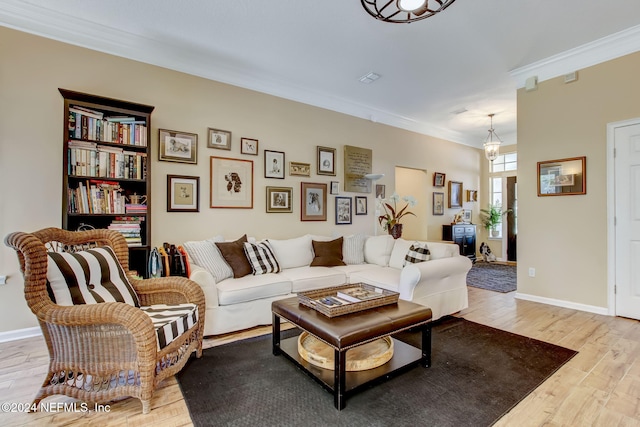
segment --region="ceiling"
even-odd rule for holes
[[[541,80],[562,75],[617,56],[640,50],[640,0],[458,0],[439,15],[411,24],[392,24],[375,20],[365,12],[359,0],[127,0],[0,0],[0,25],[255,90],[480,148],[488,133],[490,113],[495,113],[494,128],[506,144],[516,143],[516,91],[527,77],[536,75]],[[360,83],[359,78],[372,70],[382,77],[371,84]]]

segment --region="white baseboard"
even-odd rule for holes
[[[0,332],[0,343],[18,340],[42,335],[42,331],[41,331],[40,327],[31,327],[33,328],[28,328],[4,332]]]
[[[606,307],[601,307],[588,305],[569,301],[561,300],[516,292],[515,298],[525,300],[536,302],[567,308],[598,314],[610,316],[611,315]]]

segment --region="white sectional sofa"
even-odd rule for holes
[[[222,241],[220,237],[198,242],[185,242],[183,246],[189,255],[191,268],[190,278],[203,288],[206,300],[205,335],[216,335],[272,323],[271,301],[294,296],[298,292],[345,284],[362,282],[400,293],[400,298],[431,307],[434,320],[468,307],[466,276],[472,265],[468,258],[460,255],[458,245],[439,242],[425,242],[430,252],[430,260],[418,263],[405,264],[405,257],[414,241],[393,238],[387,235],[369,237],[358,235],[344,237],[342,248],[345,265],[328,267],[324,266],[310,266],[315,257],[312,241],[328,241],[334,238],[307,235],[296,238],[283,240],[267,239],[281,267],[281,272],[256,275],[251,274],[238,278],[229,277],[229,269],[225,270],[224,260],[214,243]]]

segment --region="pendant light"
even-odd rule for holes
[[[456,0],[361,0],[361,4],[370,15],[379,20],[391,23],[409,23],[428,18],[442,11],[453,3]]]
[[[495,132],[493,128],[492,120],[494,115],[493,113],[488,115],[491,120],[491,124],[488,135],[484,143],[484,149],[486,158],[490,161],[494,161],[498,157],[499,153],[499,148],[502,142],[498,136]],[[495,136],[495,141],[493,140]]]

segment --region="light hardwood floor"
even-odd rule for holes
[[[469,287],[470,307],[458,315],[469,320],[580,351],[576,356],[502,418],[496,426],[640,426],[640,323],[633,320],[603,316],[526,301],[514,299],[513,294],[502,294]],[[111,403],[109,413],[0,413],[0,425],[40,425],[71,426],[90,425],[123,426],[184,426],[192,424],[176,379],[172,378],[162,383],[155,393],[150,414],[142,415],[139,400],[127,399]],[[13,342],[0,344],[0,358],[3,362],[0,371],[0,402],[30,402],[44,377],[48,358],[44,341],[40,338],[31,338]],[[262,327],[239,333],[205,339],[205,348],[270,332],[270,327]],[[68,397],[49,397],[47,401],[72,402]],[[327,405],[332,408],[332,401],[327,393]]]

